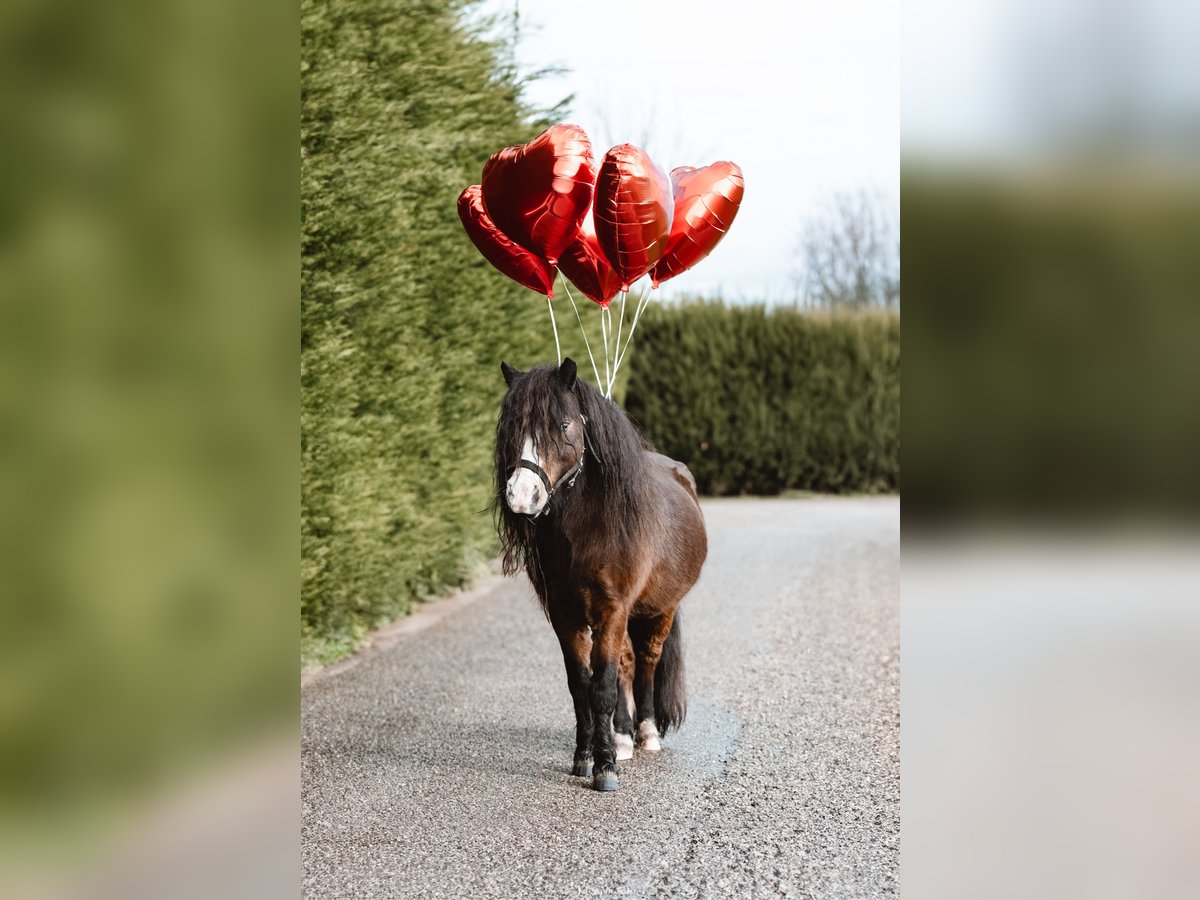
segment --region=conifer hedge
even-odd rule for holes
[[[302,638],[305,661],[328,661],[352,647],[367,629],[403,614],[413,601],[464,583],[493,551],[493,523],[482,511],[489,501],[495,417],[504,387],[498,366],[501,357],[522,366],[554,357],[543,299],[497,274],[470,245],[456,216],[456,195],[476,181],[488,156],[500,147],[529,140],[546,126],[521,105],[520,86],[504,48],[487,42],[462,21],[465,4],[390,0],[302,0],[302,323],[301,346],[302,438]]]
[[[900,396],[900,333],[898,313],[811,313],[789,308],[767,310],[761,306],[727,306],[718,302],[689,302],[675,307],[649,307],[635,338],[625,405],[660,451],[690,465],[702,492],[710,494],[774,494],[791,488],[835,492],[878,492],[899,490]]]

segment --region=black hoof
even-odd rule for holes
[[[615,791],[619,789],[619,780],[616,772],[609,770],[606,770],[595,773],[593,780],[593,788],[598,791],[605,792]]]
[[[590,777],[593,773],[593,760],[590,756],[585,758],[575,758],[572,771],[573,776],[586,777]]]

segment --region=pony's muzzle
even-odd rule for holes
[[[516,470],[507,482],[506,501],[509,507],[514,513],[526,515],[535,515],[541,512],[547,500],[545,489],[537,475],[529,470],[521,468]]]

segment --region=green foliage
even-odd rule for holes
[[[1200,182],[1176,170],[1113,165],[1102,158],[1087,163],[1050,166],[1036,171],[964,170],[955,173],[906,165],[903,183],[906,225],[921,238],[905,245],[905,270],[920,287],[920,314],[911,319],[904,335],[911,354],[904,381],[911,397],[905,429],[911,503],[905,505],[906,522],[927,524],[957,517],[1048,518],[1065,523],[1176,515],[1190,523],[1200,507],[1200,476],[1195,449],[1200,445],[1200,408],[1195,395],[1200,376],[1196,337],[1200,332],[1200,252]]]
[[[349,650],[367,629],[405,613],[413,601],[464,583],[493,551],[493,527],[485,508],[490,499],[492,434],[504,384],[497,365],[502,358],[521,366],[554,357],[543,299],[497,274],[472,247],[457,218],[456,198],[465,185],[477,182],[486,157],[502,146],[528,140],[545,126],[521,104],[519,83],[501,47],[463,23],[463,5],[399,0],[302,0],[302,449],[302,633],[307,661],[325,661]]]
[[[793,488],[844,493],[899,490],[900,358],[899,315],[892,313],[811,313],[788,308],[769,311],[760,306],[727,306],[718,302],[689,302],[676,307],[649,308],[634,341],[625,407],[660,451],[690,465],[702,492],[712,494],[770,494]]]

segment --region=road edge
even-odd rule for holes
[[[417,605],[409,615],[368,633],[360,647],[347,657],[329,665],[313,668],[301,673],[301,690],[354,668],[366,659],[392,648],[406,636],[428,629],[455,612],[473,604],[495,590],[507,580],[506,576],[493,571],[471,584],[444,597]]]

